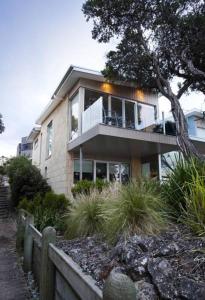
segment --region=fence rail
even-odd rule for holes
[[[73,261],[71,257],[55,246],[56,238],[56,232],[54,228],[50,227],[45,228],[41,234],[34,226],[34,219],[32,215],[24,210],[20,210],[19,212],[17,232],[17,247],[20,247],[23,243],[24,269],[26,272],[31,271],[33,272],[39,286],[40,294],[40,300],[102,300],[119,300],[123,299],[136,300],[136,294],[132,297],[130,297],[130,291],[126,291],[126,286],[122,286],[126,280],[131,280],[128,278],[123,278],[122,283],[118,278],[116,282],[108,282],[106,290],[102,292],[96,285],[96,283],[92,277],[83,273],[82,268]]]

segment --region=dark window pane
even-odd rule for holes
[[[105,163],[97,162],[96,165],[96,178],[103,179],[107,179],[107,163]]]
[[[134,110],[134,105],[136,105],[132,102],[126,101],[125,104],[125,120],[126,128],[135,129],[135,125]]]
[[[120,99],[112,97],[111,102],[111,124],[115,126],[122,127],[122,101]]]

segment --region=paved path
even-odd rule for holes
[[[23,272],[19,263],[19,258],[15,250],[15,240],[16,228],[14,220],[11,218],[0,218],[0,300],[25,300],[29,299],[29,297],[27,289],[26,282]]]

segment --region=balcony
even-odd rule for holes
[[[124,100],[120,100],[116,98],[112,98],[112,110],[102,104],[104,103],[102,96],[90,106],[82,113],[82,134],[86,132],[98,124],[102,124],[116,127],[121,128],[125,128],[135,130],[139,130],[148,131],[155,126],[156,122],[157,115],[156,106],[149,104],[139,103],[132,101]]]

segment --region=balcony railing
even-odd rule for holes
[[[113,109],[110,110],[103,107],[103,100],[101,96],[100,98],[85,110],[82,114],[82,133],[86,132],[93,127],[98,124],[104,124],[124,128],[140,130],[145,130],[155,125],[156,123],[156,107],[152,105],[141,103],[135,103],[125,100],[123,105],[124,109],[122,109],[122,114]],[[126,103],[132,103],[132,109],[126,112]]]

